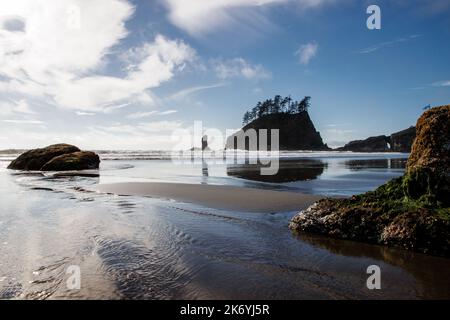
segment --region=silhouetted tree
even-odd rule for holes
[[[250,112],[246,111],[248,112],[245,112],[243,117],[242,124],[244,125],[248,124],[251,120],[250,119],[251,115]]]
[[[309,96],[305,96],[298,105],[298,112],[300,113],[306,111],[308,111],[308,109],[310,106],[310,101],[311,97]]]
[[[310,96],[306,96],[299,102],[292,99],[290,95],[286,97],[284,97],[277,95],[272,99],[267,99],[262,102],[258,102],[251,110],[246,112],[243,117],[243,123],[244,125],[249,123],[256,119],[261,117],[265,115],[274,114],[284,113],[293,114],[300,113],[308,110],[310,106]]]

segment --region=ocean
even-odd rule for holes
[[[340,152],[281,152],[279,173],[274,176],[260,176],[258,165],[224,160],[222,152],[203,159],[196,156],[183,158],[175,163],[171,160],[173,153],[161,151],[99,151],[102,160],[100,170],[84,176],[73,176],[35,172],[16,172],[5,169],[9,162],[17,156],[13,153],[0,153],[0,299],[279,299],[399,299],[450,298],[450,285],[443,280],[450,278],[450,260],[393,248],[333,239],[315,235],[293,235],[288,228],[289,221],[298,211],[278,212],[248,212],[222,209],[171,199],[116,195],[97,192],[95,188],[98,184],[121,182],[160,182],[231,186],[303,193],[328,197],[344,197],[371,190],[404,172],[408,154],[381,153],[363,154]],[[382,290],[369,290],[366,285],[367,269],[371,265],[380,266]],[[80,285],[77,289],[70,286],[73,267],[79,270]]]

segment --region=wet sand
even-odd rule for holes
[[[130,196],[143,196],[168,199],[197,204],[213,208],[231,210],[254,212],[274,212],[302,210],[321,198],[320,196],[311,195],[294,192],[289,192],[230,186],[193,184],[173,183],[139,182],[128,182],[126,183],[100,184],[96,188],[97,191],[105,193]]]

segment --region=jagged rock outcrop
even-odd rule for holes
[[[319,132],[315,128],[313,123],[311,120],[307,111],[296,114],[292,114],[282,113],[265,115],[253,121],[242,128],[242,131],[246,132],[250,129],[258,130],[262,129],[279,129],[279,150],[329,150],[328,146],[324,144]],[[234,149],[257,150],[258,148],[256,143],[254,148],[248,143],[246,143],[241,146],[237,142],[238,138],[238,134],[234,134],[227,138],[226,149]],[[270,151],[272,145],[270,139],[270,132],[268,130],[267,134],[268,148]],[[259,142],[259,134],[257,138]]]
[[[42,148],[29,150],[10,163],[7,169],[20,170],[45,171],[66,171],[92,169],[98,169],[100,161],[98,155],[92,152],[83,152],[76,146],[65,144],[57,144]]]
[[[348,143],[343,147],[335,149],[338,151],[342,151],[365,152],[386,152],[390,151],[388,143],[390,142],[389,137],[383,135],[379,135],[381,136],[370,137],[364,140],[358,140],[352,141]]]
[[[391,151],[395,152],[410,153],[412,148],[413,143],[416,136],[416,129],[413,125],[407,129],[391,134],[390,139],[390,147]]]
[[[408,161],[405,175],[392,180],[373,191],[346,199],[323,199],[295,216],[291,221],[290,228],[295,232],[311,232],[341,238],[402,247],[408,249],[439,255],[450,256],[450,105],[432,108],[423,114],[417,122],[417,135]]]

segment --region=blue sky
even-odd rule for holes
[[[326,143],[332,146],[339,146],[350,140],[391,133],[413,125],[425,105],[449,104],[450,98],[450,2],[446,0],[414,0],[372,1],[340,0],[160,0],[150,1],[100,0],[96,1],[68,0],[53,2],[42,0],[18,0],[0,3],[0,149],[37,147],[57,142],[66,142],[90,149],[170,149],[173,130],[191,128],[195,120],[202,120],[204,127],[225,130],[239,127],[243,113],[258,101],[280,94],[301,98],[306,95],[312,96],[311,117]],[[371,3],[381,7],[381,30],[368,30],[366,9]]]

